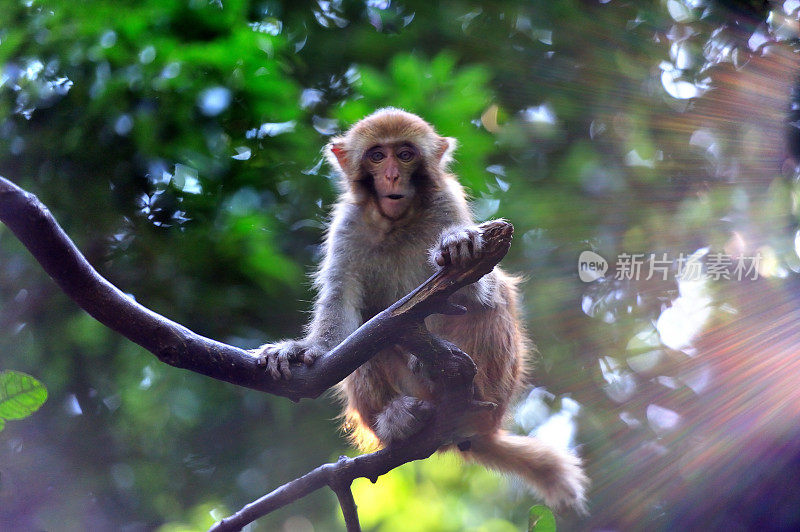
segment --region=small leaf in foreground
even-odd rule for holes
[[[38,380],[31,376],[21,372],[8,370],[0,372],[0,431],[5,426],[5,420],[22,419],[30,415],[43,405],[47,398],[47,390]]]
[[[556,525],[555,518],[551,510],[547,506],[541,505],[535,505],[529,509],[529,519],[528,532],[556,532]]]

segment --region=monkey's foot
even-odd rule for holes
[[[291,340],[287,340],[273,344],[266,344],[253,351],[257,358],[257,364],[267,369],[274,379],[291,379],[292,375],[290,365],[303,363],[307,366],[313,364],[316,359],[323,354],[322,350],[305,342]]]
[[[376,434],[382,443],[387,445],[393,442],[402,441],[419,432],[431,418],[434,412],[434,405],[429,402],[408,396],[402,396],[394,399],[377,417],[374,428]]]
[[[477,226],[466,226],[452,229],[444,232],[440,238],[440,243],[431,250],[431,258],[434,263],[439,266],[444,266],[448,264],[453,264],[460,265],[473,258],[478,256],[482,253],[483,245],[483,239],[481,231]]]

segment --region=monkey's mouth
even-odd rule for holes
[[[378,207],[381,214],[390,220],[396,221],[405,216],[410,206],[411,199],[413,198],[413,192],[406,194],[397,194],[399,193],[384,194],[378,198]]]

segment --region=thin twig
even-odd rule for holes
[[[358,518],[357,507],[351,489],[351,482],[341,482],[335,478],[328,482],[330,486],[337,496],[343,515],[347,532],[361,532],[360,522]],[[341,456],[340,461],[348,459],[345,456]]]

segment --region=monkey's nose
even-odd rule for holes
[[[389,160],[385,168],[385,173],[384,173],[386,180],[392,183],[396,182],[400,178],[400,173],[399,168],[396,162],[397,161]]]

